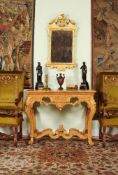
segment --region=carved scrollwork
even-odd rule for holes
[[[0,82],[4,84],[7,84],[12,82],[13,81],[17,80],[18,78],[18,76],[16,75],[10,75],[10,76],[6,74],[7,75],[0,75]]]
[[[76,97],[71,97],[70,99],[70,103],[75,103],[79,101],[80,100]]]
[[[118,85],[118,75],[105,75],[104,78],[103,82],[104,80],[104,86],[105,84],[108,85],[108,84],[111,85],[111,83],[115,84],[117,87]]]
[[[60,27],[65,27],[69,25],[76,25],[74,21],[69,19],[70,18],[66,18],[64,14],[59,15],[56,19],[52,20],[49,24],[52,25],[52,24],[56,25]]]
[[[26,113],[30,123],[30,142],[32,145],[34,138],[37,139],[47,135],[54,139],[59,138],[57,137],[62,137],[66,139],[70,139],[73,136],[77,136],[83,139],[88,138],[88,142],[92,145],[93,143],[91,137],[91,127],[92,119],[94,115],[96,109],[96,105],[93,97],[95,93],[95,91],[52,91],[28,91],[27,95],[26,104]],[[35,102],[39,102],[40,104],[47,105],[53,104],[54,105],[60,110],[62,110],[65,105],[71,105],[73,106],[77,104],[83,103],[87,104],[87,111],[86,124],[84,132],[79,132],[77,129],[71,128],[68,133],[66,130],[65,130],[63,125],[60,125],[58,129],[57,129],[54,133],[52,129],[46,129],[42,131],[37,131],[36,126],[36,118],[35,118],[33,105]]]
[[[86,139],[87,138],[87,134],[85,133],[83,133],[77,130],[78,129],[71,128],[68,133],[64,128],[63,124],[62,124],[58,126],[60,127],[58,128],[54,133],[52,129],[46,129],[42,132],[38,132],[38,130],[35,134],[35,138],[40,138],[47,135],[48,136],[49,136],[53,139],[58,139],[56,138],[62,137],[66,139],[70,139],[74,136],[77,136],[81,138],[82,139]]]
[[[43,101],[46,103],[51,103],[51,101],[49,97],[43,97],[42,100]]]

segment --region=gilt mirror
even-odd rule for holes
[[[65,17],[64,14],[62,14],[55,19],[50,22],[48,28],[48,37],[49,35],[48,42],[49,45],[48,50],[48,62],[47,66],[52,68],[56,68],[59,70],[65,70],[65,68],[71,68],[76,67],[75,56],[75,42],[77,27],[75,23],[76,22],[74,22],[68,18]]]

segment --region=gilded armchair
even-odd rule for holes
[[[99,134],[103,141],[103,146],[105,146],[106,137],[107,135],[106,128],[109,127],[117,127],[118,125],[118,72],[103,72],[99,74],[99,106],[100,120],[99,118],[100,126],[100,130]]]
[[[14,128],[14,145],[18,146],[17,145],[18,133],[22,138],[22,121],[23,103],[23,98],[24,80],[24,73],[19,71],[18,72],[14,72],[2,71],[0,73],[0,125],[2,126],[6,126],[6,125]],[[18,132],[18,128],[20,125],[20,132]]]

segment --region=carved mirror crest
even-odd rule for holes
[[[48,62],[47,66],[52,68],[56,68],[59,70],[63,70],[66,68],[71,68],[76,67],[75,58],[75,35],[77,30],[77,26],[76,26],[75,22],[74,22],[68,18],[65,18],[64,14],[62,14],[55,19],[50,22],[48,28],[49,43],[48,52]]]

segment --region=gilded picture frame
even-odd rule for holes
[[[10,1],[5,0],[1,0],[0,3],[0,16],[1,14],[0,23],[0,71],[24,71],[25,75],[25,88],[32,88],[33,86],[33,48],[34,28],[34,20],[35,4],[35,0],[8,0]]]
[[[56,68],[59,70],[64,70],[67,68],[73,68],[77,66],[76,64],[75,53],[75,41],[76,37],[77,27],[75,22],[68,18],[66,18],[64,14],[61,14],[55,19],[50,22],[48,28],[48,60],[47,67]]]

